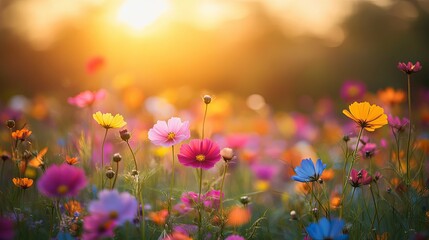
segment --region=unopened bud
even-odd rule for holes
[[[297,218],[298,220],[297,215],[295,210],[292,210],[290,213],[291,219],[293,220],[297,220]]]
[[[318,181],[319,184],[323,184],[324,182],[322,178],[319,178]]]
[[[204,95],[203,98],[205,104],[210,104],[212,100],[212,97],[209,95]]]
[[[138,171],[134,169],[133,171],[132,169],[131,175],[134,176],[138,176],[139,174],[139,172]]]
[[[344,142],[348,142],[350,139],[351,138],[347,135],[345,135],[344,137],[343,135],[343,140]]]
[[[120,133],[120,136],[123,141],[127,141],[129,140],[131,136],[127,129],[123,129],[125,130],[122,130],[118,133]]]
[[[229,162],[230,161],[234,158],[234,154],[233,149],[229,148],[223,148],[220,152],[220,154],[225,162]]]
[[[249,202],[250,204],[250,197],[246,196],[242,196],[241,198],[240,196],[240,201],[245,207]]]
[[[110,179],[111,179],[115,176],[115,172],[111,169],[113,168],[109,168],[106,172],[106,177]]]
[[[7,120],[6,122],[6,126],[11,129],[15,127],[15,121],[13,120]]]
[[[118,153],[115,153],[113,156],[112,160],[115,162],[120,162],[122,160],[122,156]]]

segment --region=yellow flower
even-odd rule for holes
[[[363,102],[359,103],[355,102],[349,106],[349,110],[343,110],[343,114],[350,118],[354,121],[362,128],[366,130],[371,132],[378,128],[382,127],[388,123],[386,114],[384,114],[384,109],[376,105],[371,105],[367,102]]]
[[[107,113],[103,114],[99,111],[95,113],[94,112],[93,117],[94,119],[98,124],[107,129],[112,128],[120,128],[126,125],[127,124],[124,120],[122,115],[118,114],[117,114],[114,116],[113,117],[111,113]]]
[[[13,178],[12,180],[15,186],[19,187],[23,189],[26,189],[32,186],[33,184],[33,180],[28,178]]]

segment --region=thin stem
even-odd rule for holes
[[[391,128],[395,139],[397,149],[396,147],[396,150],[397,158],[399,170],[400,175],[402,175],[402,166],[400,158],[400,148],[399,135],[397,135],[396,134],[393,127]],[[399,132],[397,133],[399,134]]]
[[[132,155],[135,166],[135,170],[138,171],[138,168],[136,158],[134,153],[129,143],[129,141],[126,141],[128,147]]]
[[[138,192],[139,198],[139,200],[142,207],[141,214],[141,231],[142,229],[141,236],[142,240],[144,240],[146,239],[145,234],[145,221],[144,204],[142,195],[143,189],[143,184],[142,182],[141,188],[137,188],[139,189],[139,194]]]
[[[202,177],[203,173],[202,168],[200,168],[199,175],[199,187],[198,204],[198,239],[202,239],[203,238],[202,235],[201,226],[202,228],[202,209],[203,205],[201,202],[202,183]]]
[[[376,203],[374,194],[372,189],[372,185],[370,184],[369,186],[373,202],[375,210],[374,216],[371,224],[371,229],[373,229],[374,224],[376,216],[377,218],[377,225],[379,228],[380,222],[380,221],[378,213],[378,208],[377,203]]]
[[[0,175],[0,182],[1,182],[3,178],[3,175],[5,162],[3,159],[2,166],[2,167]]]
[[[101,157],[101,189],[105,188],[104,187],[104,180],[103,182],[104,176],[104,149],[105,141],[107,136],[108,128],[105,128],[105,132],[102,144],[101,153],[102,154]]]
[[[225,177],[228,169],[228,162],[225,162],[224,166],[224,170],[221,183],[220,190],[220,214],[223,221],[223,196],[222,198],[223,194],[223,189]]]
[[[111,189],[113,189],[115,186],[117,178],[119,171],[118,173],[119,169],[119,162],[116,162],[116,171],[113,182]]]
[[[205,124],[207,113],[208,108],[208,104],[205,104],[205,108],[202,127],[202,132],[201,139],[204,139],[204,134]]]
[[[408,109],[409,127],[408,138],[407,142],[406,169],[406,183],[409,187],[410,183],[410,178],[409,174],[410,169],[409,168],[410,150],[411,135],[412,125],[412,121],[411,112],[412,114],[411,107],[411,84],[410,86],[411,79],[411,75],[409,74],[407,75],[408,89]]]
[[[172,194],[175,177],[175,165],[174,144],[172,147],[172,171],[170,183],[170,187],[168,197],[168,219],[169,217],[168,226],[170,232],[172,229],[171,219],[172,201]]]
[[[59,220],[59,225],[61,229],[62,219],[62,218],[59,205],[60,200],[58,198],[55,202],[55,206],[57,214],[57,216]]]

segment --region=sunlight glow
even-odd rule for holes
[[[135,30],[141,30],[154,22],[164,13],[169,9],[170,5],[166,0],[155,0],[157,1],[149,0],[125,0],[118,10],[117,16],[117,20]]]

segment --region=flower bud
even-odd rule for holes
[[[109,168],[106,172],[106,177],[110,179],[111,179],[115,176],[115,172],[111,169],[113,168]]]
[[[245,207],[249,202],[250,204],[250,197],[246,196],[242,196],[241,198],[240,196],[240,201]]]
[[[350,141],[350,137],[348,135],[344,135],[346,136],[343,136],[343,141],[346,142]]]
[[[129,140],[131,136],[127,129],[126,129],[119,131],[121,139],[124,141],[128,141]]]
[[[297,220],[297,218],[298,220],[297,215],[295,210],[292,210],[290,213],[291,219],[293,220]]]
[[[139,174],[140,173],[136,170],[134,168],[131,172],[131,175],[134,176],[138,176]]]
[[[118,153],[116,153],[112,156],[114,157],[112,158],[114,162],[120,162],[122,160],[122,156]]]
[[[319,184],[323,184],[324,182],[322,178],[319,178],[318,181]]]
[[[6,122],[6,126],[11,129],[15,127],[15,121],[13,120],[7,120]]]
[[[210,104],[212,100],[212,97],[209,95],[204,95],[203,98],[205,104]]]
[[[229,148],[223,148],[220,152],[220,154],[225,162],[229,162],[230,161],[234,158],[234,154],[233,149]]]
[[[6,161],[10,159],[11,157],[7,152],[3,152],[0,156],[0,158],[4,161]]]

